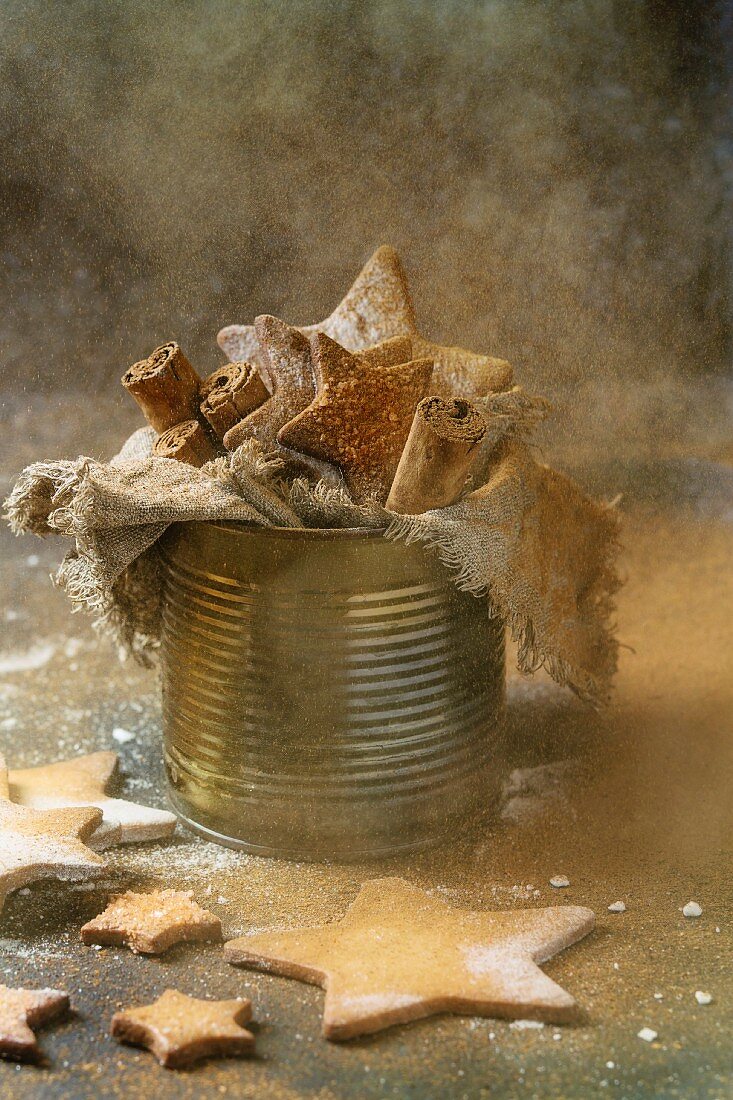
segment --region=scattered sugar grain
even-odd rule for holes
[[[509,1026],[511,1030],[522,1030],[541,1029],[545,1027],[544,1022],[531,1019],[519,1019],[511,1022]]]
[[[700,990],[697,990],[694,995],[696,1000],[699,1005],[705,1006],[711,1004],[713,999],[711,994]]]
[[[114,740],[121,744],[127,743],[135,739],[135,734],[121,727],[115,727],[112,732],[112,736]]]
[[[650,1028],[645,1026],[637,1033],[637,1037],[648,1043],[654,1042],[658,1037],[658,1032]]]

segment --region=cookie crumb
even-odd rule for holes
[[[658,1037],[658,1032],[650,1028],[645,1026],[637,1034],[639,1038],[646,1042],[654,1042]]]
[[[683,915],[687,918],[696,918],[702,916],[702,907],[695,901],[690,901],[686,903],[682,909]]]
[[[570,886],[570,882],[567,877],[562,875],[552,877],[549,881],[550,881],[550,885],[556,888],[564,888]]]
[[[622,913],[626,911],[626,907],[623,901],[616,901],[607,907],[609,912],[618,913]]]
[[[699,1005],[707,1005],[711,1004],[713,999],[711,994],[703,991],[697,990],[694,995],[696,1000]]]

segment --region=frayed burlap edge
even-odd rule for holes
[[[543,667],[552,678],[593,702],[606,699],[616,666],[618,647],[614,634],[614,597],[619,585],[614,563],[618,549],[619,518],[614,509],[585,499],[591,521],[597,525],[597,561],[591,582],[584,593],[585,613],[593,619],[602,658],[593,672],[559,654],[537,626],[532,614],[517,603],[517,586],[507,582],[507,569],[487,581],[478,579],[457,542],[436,529],[437,512],[416,516],[395,516],[378,505],[356,506],[343,487],[297,479],[289,485],[282,477],[283,462],[276,456],[266,454],[251,440],[233,454],[213,461],[202,472],[216,485],[228,487],[235,495],[251,500],[254,485],[260,522],[264,525],[384,529],[386,538],[420,543],[437,554],[461,590],[488,601],[490,612],[505,619],[517,648],[519,668],[529,674]],[[149,667],[160,643],[160,583],[157,541],[171,521],[135,526],[138,553],[119,575],[104,568],[95,541],[95,496],[86,478],[93,461],[82,457],[74,462],[37,463],[23,471],[6,503],[6,514],[13,532],[58,533],[74,538],[77,548],[63,560],[54,580],[68,594],[74,609],[90,612],[96,630],[115,639],[121,654],[128,653]],[[480,483],[494,460],[498,442],[521,441],[549,411],[549,404],[516,388],[486,398],[482,404],[492,429],[472,483]],[[154,437],[143,430],[133,436],[110,466],[119,468],[148,456]],[[465,503],[473,486],[469,483],[461,502]]]

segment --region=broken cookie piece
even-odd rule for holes
[[[126,946],[135,953],[160,954],[178,942],[220,942],[222,935],[220,918],[202,908],[193,900],[193,891],[180,891],[168,889],[147,893],[126,892],[112,897],[106,909],[81,928],[81,939],[85,945]]]

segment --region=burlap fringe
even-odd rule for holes
[[[488,602],[490,613],[504,618],[516,643],[520,670],[529,674],[541,668],[591,703],[606,699],[616,666],[618,647],[614,634],[614,597],[619,585],[615,568],[620,520],[614,508],[591,502],[574,485],[531,462],[522,440],[549,411],[548,403],[515,388],[482,401],[491,428],[475,470],[473,484],[484,485],[503,461],[510,468],[508,493],[499,486],[480,499],[467,496],[451,508],[418,516],[398,516],[377,505],[355,506],[344,487],[299,478],[289,484],[283,478],[283,461],[252,441],[199,470],[153,464],[170,460],[149,458],[154,436],[147,428],[134,434],[117,457],[104,467],[90,459],[33,464],[20,475],[5,505],[8,522],[15,533],[62,534],[75,540],[75,548],[63,561],[53,580],[66,592],[74,609],[90,612],[96,631],[113,637],[119,649],[146,665],[153,663],[160,636],[160,561],[156,543],[170,521],[235,519],[275,526],[384,529],[387,539],[418,542],[437,553],[460,589]],[[532,566],[513,537],[513,520],[520,522],[538,486],[559,481],[571,487],[566,518],[578,524],[578,544],[558,536],[553,550],[550,522],[548,554],[561,549],[562,567],[574,588],[561,612],[546,613],[550,600],[533,583]],[[583,574],[575,552],[584,534],[590,538],[590,568]],[[146,488],[160,504],[167,500],[169,507],[148,517],[144,507]],[[563,634],[557,614],[580,626],[577,636]],[[164,485],[166,474],[182,493],[180,504]],[[584,662],[584,636],[592,638],[593,655]],[[132,491],[134,519],[125,512]],[[509,529],[504,531],[508,498]],[[536,611],[545,624],[539,630]]]

